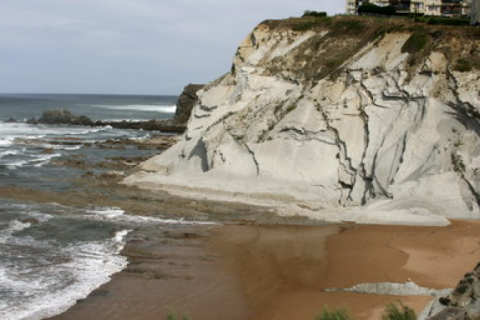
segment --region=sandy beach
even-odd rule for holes
[[[460,278],[480,261],[480,222],[466,222],[454,221],[447,227],[358,226],[354,225],[298,227],[294,226],[242,226],[192,227],[175,231],[153,230],[138,232],[144,236],[133,235],[123,253],[129,257],[130,265],[126,270],[114,276],[111,282],[101,287],[62,315],[50,319],[55,320],[91,319],[96,320],[143,320],[164,319],[168,309],[191,315],[196,320],[286,320],[311,319],[326,305],[333,307],[346,307],[356,319],[380,319],[386,303],[401,301],[420,312],[432,298],[423,296],[386,296],[339,292],[327,293],[322,290],[332,287],[347,287],[366,282],[405,282],[409,278],[421,286],[440,289],[454,287]]]

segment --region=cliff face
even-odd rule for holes
[[[182,141],[163,154],[143,163],[140,171],[126,179],[124,183],[147,188],[160,189],[187,196],[247,202],[272,206],[279,214],[302,214],[331,221],[354,220],[358,222],[444,224],[447,218],[479,218],[480,164],[480,81],[479,61],[480,32],[473,28],[437,27],[418,26],[367,19],[336,18],[332,19],[297,19],[262,22],[240,45],[230,72],[202,89]]]

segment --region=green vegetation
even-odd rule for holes
[[[417,318],[413,309],[409,307],[404,305],[401,302],[387,305],[384,313],[382,319],[385,320],[416,320]],[[343,308],[330,310],[328,307],[324,306],[323,310],[313,320],[353,320],[348,313],[347,309]]]
[[[332,32],[336,33],[346,33],[354,31],[358,32],[364,29],[368,26],[364,23],[366,22],[361,20],[363,19],[338,19],[334,24],[332,30]]]
[[[358,12],[360,15],[364,14],[368,14],[389,15],[395,15],[396,13],[396,8],[393,6],[386,6],[384,7],[378,6],[374,4],[368,3],[364,3],[358,8]]]
[[[290,106],[286,109],[285,114],[287,114],[291,112],[297,108],[297,106],[298,105],[294,104]]]
[[[294,20],[294,22],[291,27],[293,31],[304,31],[312,29],[323,26],[327,26],[331,25],[331,18],[324,16],[326,17],[316,17],[312,18],[311,16],[306,16],[302,18]]]
[[[268,75],[275,76],[285,76],[284,70],[288,70],[288,79],[293,78],[301,82],[313,82],[326,78],[335,79],[344,75],[343,65],[368,44],[375,46],[379,44],[383,37],[390,33],[407,33],[411,35],[402,47],[402,52],[409,54],[406,63],[407,71],[410,78],[418,71],[417,67],[423,63],[433,50],[443,53],[449,61],[453,61],[453,68],[459,71],[466,72],[473,70],[480,70],[480,49],[472,43],[480,38],[480,29],[464,26],[429,25],[425,22],[418,22],[412,23],[412,19],[395,19],[372,16],[348,16],[320,17],[306,16],[302,18],[293,18],[281,20],[267,20],[262,24],[271,29],[286,29],[302,32],[302,30],[313,31],[317,32],[290,52],[288,61],[281,56],[276,57],[267,63],[266,68]],[[468,40],[463,42],[453,41],[456,46],[450,46],[449,39],[460,39]],[[377,72],[384,72],[380,68]]]
[[[168,310],[166,317],[166,320],[178,320],[182,319],[183,320],[193,320],[193,318],[185,314],[183,314],[181,318],[171,310]]]
[[[412,35],[405,43],[402,48],[402,53],[406,52],[410,54],[414,54],[419,52],[424,49],[428,41],[428,36],[425,32],[421,31],[417,31],[412,34]]]
[[[455,70],[462,72],[468,72],[472,70],[472,66],[471,61],[463,58],[461,58],[457,60],[457,63],[455,67]]]
[[[468,288],[468,285],[464,284],[459,285],[456,289],[456,292],[460,294],[462,294],[466,292]]]
[[[470,24],[470,20],[468,19],[455,18],[433,17],[429,16],[426,16],[422,17],[414,17],[415,22],[421,22],[425,23],[429,25],[441,25],[460,26],[469,26]]]
[[[466,169],[463,159],[461,155],[454,152],[451,153],[451,158],[454,169],[455,172],[464,173]]]
[[[384,320],[416,320],[417,318],[413,309],[400,303],[396,303],[398,304],[391,304],[387,305],[386,309],[382,318]]]
[[[350,320],[351,318],[348,313],[348,312],[345,308],[339,309],[335,309],[331,310],[327,307],[325,305],[322,311],[322,312],[315,317],[315,320]]]
[[[322,11],[319,12],[315,11],[307,11],[309,10],[305,11],[302,17],[327,17],[327,13]]]

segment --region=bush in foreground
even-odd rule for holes
[[[193,320],[193,318],[189,316],[184,314],[181,318],[171,310],[167,311],[166,320],[181,320],[179,319],[186,320]]]
[[[398,303],[394,303],[387,305],[382,318],[384,320],[416,320],[417,318],[413,309],[409,307],[404,305],[400,302]],[[329,308],[325,306],[322,311],[322,312],[317,315],[314,320],[353,320],[348,313],[347,309],[343,308],[330,310]]]
[[[339,309],[335,309],[331,310],[327,307],[324,307],[321,313],[316,316],[314,320],[351,320],[351,318],[348,313],[348,312],[345,308]]]
[[[383,320],[416,320],[417,318],[413,309],[400,303],[396,303],[398,304],[391,304],[387,305],[386,309],[383,316]]]

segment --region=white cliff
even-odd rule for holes
[[[211,83],[198,93],[200,99],[194,109],[182,140],[166,152],[142,164],[139,171],[125,179],[125,184],[182,195],[188,197],[242,202],[269,206],[280,215],[305,215],[315,219],[330,221],[355,221],[359,223],[388,223],[446,225],[448,218],[477,219],[480,215],[478,200],[480,177],[479,117],[480,113],[480,72],[469,65],[462,69],[457,66],[476,52],[480,44],[474,37],[452,36],[459,28],[413,31],[402,25],[384,26],[369,20],[361,21],[339,18],[303,28],[301,20],[262,23],[240,44],[231,72]]]

